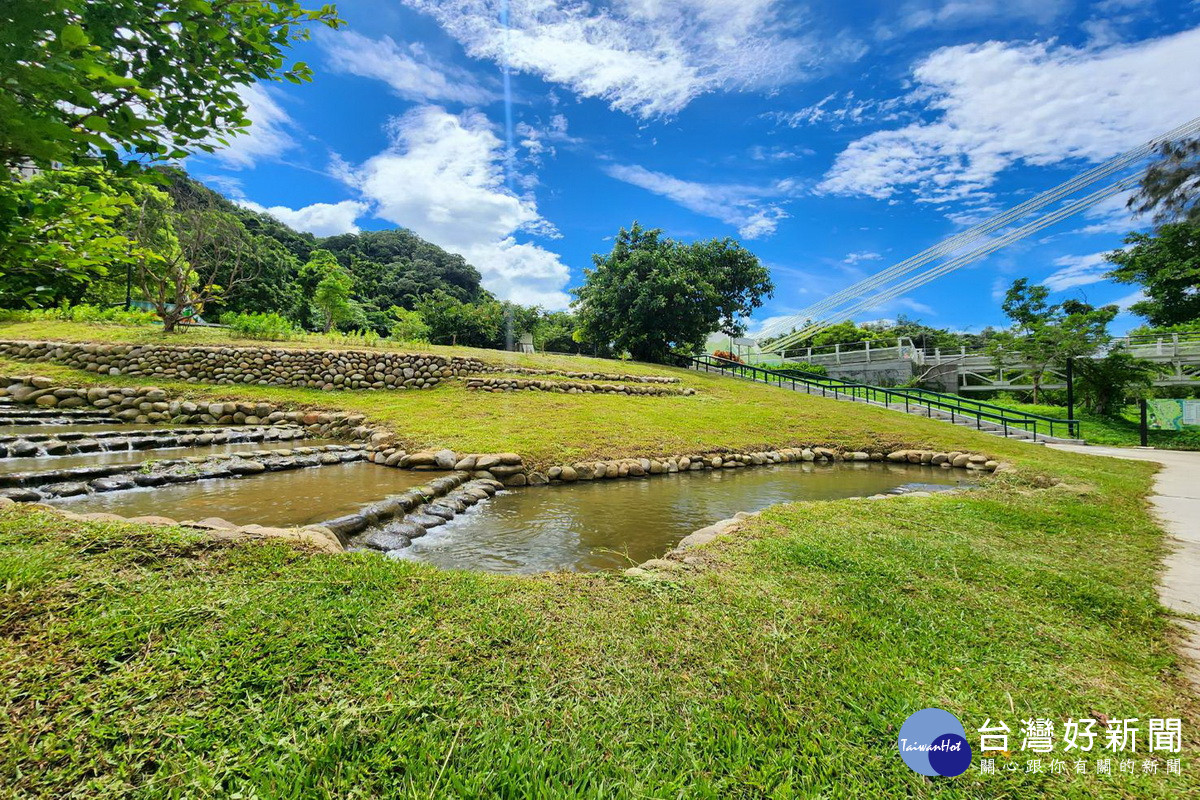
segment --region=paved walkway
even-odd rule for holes
[[[1164,568],[1159,580],[1158,593],[1163,605],[1176,612],[1200,615],[1200,451],[1181,451],[1050,444],[1053,448],[1088,454],[1157,462],[1164,466],[1157,474],[1149,502],[1168,535],[1169,552],[1164,560]],[[1200,693],[1200,622],[1184,619],[1176,619],[1189,633],[1181,649],[1191,662],[1185,671],[1194,688]]]

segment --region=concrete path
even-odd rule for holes
[[[1200,451],[1182,451],[1051,444],[1052,448],[1087,454],[1156,462],[1164,465],[1156,476],[1152,494],[1148,499],[1167,534],[1170,551],[1166,556],[1158,587],[1158,594],[1163,605],[1176,612],[1200,615]],[[1189,632],[1181,650],[1190,660],[1186,676],[1200,694],[1200,622],[1176,618],[1177,622]]]

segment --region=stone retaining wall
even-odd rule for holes
[[[0,488],[0,496],[16,501],[29,502],[52,498],[65,498],[89,494],[194,482],[202,480],[323,466],[363,459],[362,445],[326,445],[311,447],[298,447],[291,450],[269,450],[205,457],[192,457],[149,462],[144,464],[99,465],[26,473],[11,473],[0,478]]]
[[[200,403],[168,399],[166,392],[156,387],[93,387],[85,388],[57,387],[52,379],[41,375],[1,379],[8,384],[0,388],[0,398],[8,398],[12,403],[61,408],[67,413],[74,409],[85,408],[105,409],[122,422],[141,424],[160,423],[226,425],[297,425],[304,428],[306,435],[316,438],[328,437],[363,441],[373,439],[391,439],[387,431],[367,426],[365,415],[340,412],[285,411],[278,405],[262,402],[251,403],[231,401]]]
[[[0,341],[0,355],[27,361],[52,362],[104,375],[123,375],[199,383],[276,385],[325,389],[411,389],[430,388],[446,378],[484,371],[487,365],[477,359],[379,351],[333,351],[254,347],[224,347],[13,341]]]
[[[691,388],[683,389],[661,386],[588,383],[573,381],[554,381],[531,379],[499,377],[489,378],[474,377],[467,379],[467,389],[494,392],[528,390],[571,394],[590,393],[637,395],[695,395],[695,390]]]
[[[679,378],[666,376],[653,376],[592,372],[576,372],[553,369],[529,368],[498,365],[492,365],[481,371],[495,373],[506,373],[524,375],[552,375],[586,381],[617,381],[633,383],[674,384],[681,382]]]

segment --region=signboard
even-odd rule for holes
[[[1162,430],[1182,430],[1186,428],[1200,428],[1200,400],[1194,399],[1153,399],[1146,401],[1148,414],[1148,428]]]
[[[739,346],[755,346],[757,343],[755,339],[746,337],[732,338],[732,344]]]

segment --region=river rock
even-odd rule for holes
[[[959,454],[952,459],[951,463],[953,467],[961,468],[966,466],[969,461],[969,456],[966,454]]]
[[[356,544],[362,545],[376,550],[387,551],[403,549],[411,545],[411,539],[404,535],[383,530],[371,530],[361,535],[354,540]]]
[[[426,529],[420,525],[410,521],[392,521],[383,528],[384,533],[403,536],[411,540],[419,538],[426,535]]]
[[[229,472],[235,475],[245,475],[258,474],[266,471],[267,467],[261,461],[251,460],[240,460],[230,463],[227,468]]]
[[[406,521],[413,523],[427,529],[436,527],[445,524],[446,519],[436,515],[421,513],[414,513],[407,516]]]
[[[435,463],[438,468],[449,470],[454,469],[458,460],[456,455],[452,450],[444,449],[435,453]]]
[[[365,529],[368,525],[368,521],[364,515],[355,513],[347,515],[322,523],[323,527],[327,528],[340,538],[344,538],[349,537]]]
[[[34,490],[26,488],[9,488],[0,490],[0,496],[16,502],[35,502],[41,499],[42,495],[38,492]]]
[[[91,481],[90,485],[94,490],[99,492],[118,491],[134,488],[136,485],[134,479],[126,476],[114,476],[112,477],[102,478]]]
[[[523,473],[516,473],[506,477],[502,482],[505,487],[520,487],[528,485],[528,477]]]

